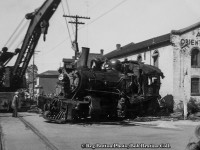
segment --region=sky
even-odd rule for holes
[[[71,40],[75,40],[74,29],[74,25],[68,23],[70,34],[69,34],[66,21],[73,21],[68,18],[64,18],[63,15],[77,15],[90,17],[90,19],[79,19],[86,24],[80,25],[78,31],[78,37],[79,49],[86,47],[90,48],[90,53],[100,53],[100,49],[104,49],[104,54],[108,53],[116,49],[116,44],[126,45],[132,42],[135,43],[139,42],[171,32],[171,30],[178,30],[187,27],[200,21],[200,0],[62,0],[62,2],[53,16],[50,21],[50,26],[46,37],[46,41],[44,43],[42,36],[41,37],[36,48],[35,63],[38,67],[40,73],[50,70],[56,70],[63,65],[62,60],[65,58],[72,58],[74,52],[71,47]],[[17,35],[11,40],[9,40],[15,30],[27,13],[33,12],[36,8],[40,7],[44,0],[1,0],[0,5],[0,21],[1,19],[0,28],[1,33],[0,36],[0,47],[8,46],[10,52],[17,48],[20,48],[20,44],[23,39],[28,28],[28,21],[25,20],[22,25],[21,29]],[[13,65],[15,58],[8,64]],[[32,64],[32,59],[29,63]]]

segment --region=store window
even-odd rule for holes
[[[198,95],[199,97],[200,93],[200,78],[194,77],[196,78],[191,78],[191,95],[193,96],[197,96]]]
[[[198,48],[196,48],[192,50],[191,53],[191,67],[194,68],[200,67],[200,53]]]
[[[153,65],[156,67],[158,67],[158,62],[159,52],[156,50],[155,50],[152,56],[153,60]]]

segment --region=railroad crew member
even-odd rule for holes
[[[19,98],[19,92],[15,92],[15,94],[13,98],[12,103],[11,105],[13,110],[13,114],[12,117],[18,117],[18,112]]]
[[[110,65],[110,61],[106,58],[105,57],[104,63],[102,65],[102,70],[107,70],[111,69]]]
[[[101,67],[103,63],[102,60],[98,59],[100,58],[96,58],[92,60],[90,65],[90,69],[91,67],[93,71],[101,71],[102,68]]]

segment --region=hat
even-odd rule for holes
[[[15,92],[15,95],[19,94],[19,92]]]

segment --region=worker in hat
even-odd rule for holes
[[[18,117],[18,112],[19,98],[19,92],[15,92],[15,94],[12,101],[12,105],[11,105],[13,110],[13,114],[12,117]]]

